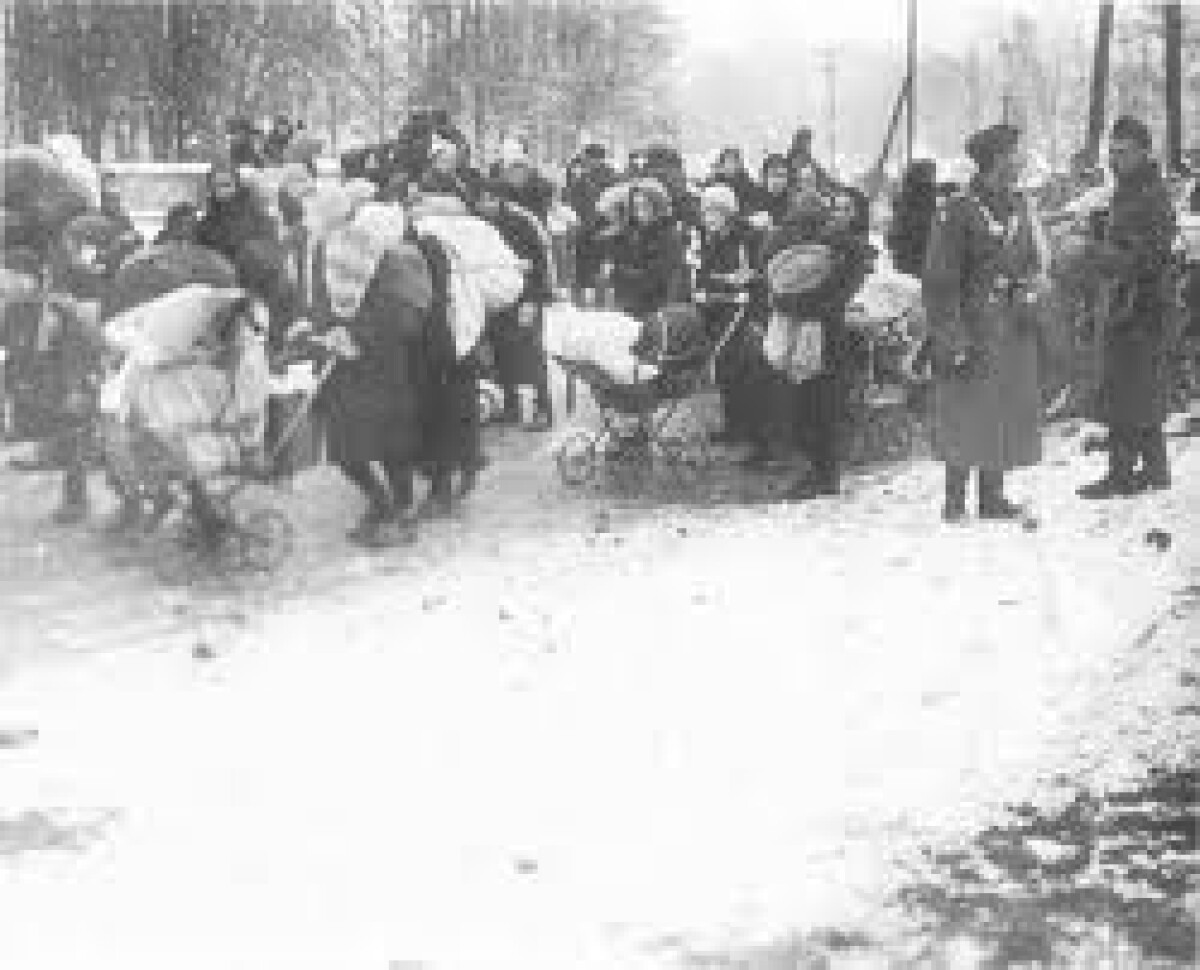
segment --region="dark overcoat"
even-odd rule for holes
[[[382,257],[357,313],[347,321],[333,315],[324,277],[324,245],[316,249],[313,294],[315,323],[324,327],[345,326],[361,353],[357,358],[340,360],[322,389],[320,401],[325,420],[328,459],[336,463],[371,461],[417,462],[422,456],[424,421],[421,404],[428,399],[425,347],[430,310],[413,303],[410,282],[412,262],[403,260],[391,249]]]
[[[969,352],[976,365],[969,374],[954,372],[945,363],[938,368],[933,397],[933,445],[937,458],[956,467],[1001,471],[1034,465],[1041,459],[1040,418],[1039,340],[1036,305],[1026,301],[1040,291],[1043,267],[1032,210],[1013,194],[993,195],[976,183],[970,190],[949,198],[935,220],[923,280],[923,295],[937,361],[948,362],[961,352]]]
[[[1139,171],[1116,180],[1105,241],[1097,248],[1096,265],[1101,276],[1109,279],[1105,330],[1104,365],[1097,418],[1111,426],[1134,429],[1156,427],[1166,419],[1170,342],[1168,321],[1172,318],[1173,289],[1172,246],[1177,227],[1171,197],[1156,164],[1149,163]]]
[[[623,312],[640,319],[645,319],[668,304],[686,301],[690,295],[683,240],[675,221],[668,215],[647,226],[628,226],[614,239],[612,251],[613,275],[612,282],[617,305]]]

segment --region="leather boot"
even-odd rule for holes
[[[1159,428],[1142,429],[1139,436],[1140,452],[1142,463],[1142,469],[1135,479],[1136,484],[1141,490],[1154,491],[1170,490],[1172,483],[1169,456],[1165,434],[1160,426]]]
[[[969,477],[969,469],[962,468],[948,464],[945,468],[945,502],[942,513],[943,521],[954,524],[964,521],[967,516],[967,492]]]
[[[979,472],[979,514],[981,519],[990,520],[1009,521],[1019,519],[1023,513],[1021,507],[1011,502],[1004,494],[1004,474],[1000,472],[986,471],[982,469]]]
[[[1077,495],[1086,500],[1103,500],[1136,494],[1137,485],[1133,471],[1136,454],[1135,447],[1128,432],[1114,428],[1110,430],[1108,442],[1108,471],[1102,478],[1077,489]]]

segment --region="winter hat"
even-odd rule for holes
[[[1142,121],[1130,116],[1123,116],[1116,121],[1110,135],[1112,141],[1129,141],[1147,151],[1151,149],[1153,142],[1150,130]]]
[[[765,180],[767,172],[773,170],[783,170],[784,174],[790,174],[790,168],[788,160],[785,155],[777,153],[770,153],[763,160],[761,168],[762,175]]]
[[[505,139],[501,146],[500,153],[500,163],[507,166],[516,165],[530,165],[531,161],[527,146],[522,139],[513,137]]]
[[[714,184],[704,188],[701,194],[701,211],[708,211],[716,210],[731,214],[735,213],[739,210],[737,198],[732,188],[722,184]]]
[[[581,154],[584,159],[601,162],[607,160],[608,154],[606,148],[600,144],[592,143],[584,146]]]
[[[1020,130],[1008,124],[997,124],[981,130],[973,135],[967,142],[965,148],[967,154],[979,169],[988,170],[1003,156],[1014,150],[1020,142],[1021,134]]]

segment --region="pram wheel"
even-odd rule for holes
[[[290,557],[294,548],[295,532],[294,527],[286,515],[276,509],[256,509],[239,518],[231,540],[240,566],[248,569],[266,572],[275,570]]]
[[[697,431],[678,436],[661,439],[658,444],[662,462],[671,472],[678,484],[682,486],[694,486],[713,466],[713,457],[708,437],[704,433]]]
[[[597,473],[599,462],[596,437],[588,432],[580,431],[574,433],[561,443],[556,454],[556,462],[561,480],[569,487],[580,487],[591,481]]]

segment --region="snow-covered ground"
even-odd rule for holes
[[[324,471],[308,474],[289,498],[305,539],[278,586],[235,595],[156,588],[138,566],[114,562],[94,535],[49,536],[39,522],[53,502],[45,478],[0,474],[0,605],[5,621],[0,673],[0,729],[36,728],[37,740],[0,751],[0,967],[28,970],[408,970],[632,970],[675,966],[664,940],[713,949],[836,925],[883,933],[889,897],[918,848],[975,831],[1010,801],[1052,798],[1056,775],[1102,785],[1137,776],[1146,758],[1195,758],[1196,724],[1165,717],[1181,700],[1180,671],[1198,659],[1186,637],[1160,647],[1146,635],[1196,579],[1200,545],[1200,452],[1178,441],[1174,492],[1098,506],[1078,502],[1072,488],[1100,471],[1101,460],[1078,458],[1078,440],[1050,435],[1045,465],[1014,477],[1014,492],[1041,512],[1040,532],[1002,525],[943,526],[937,519],[939,471],[929,462],[855,478],[848,498],[793,505],[640,508],[564,494],[536,440],[512,431],[496,443],[497,463],[462,519],[431,528],[416,549],[371,556],[347,550],[339,536],[358,511],[351,493]],[[1174,538],[1165,552],[1144,540],[1156,527]],[[202,643],[217,659],[193,658]]]

